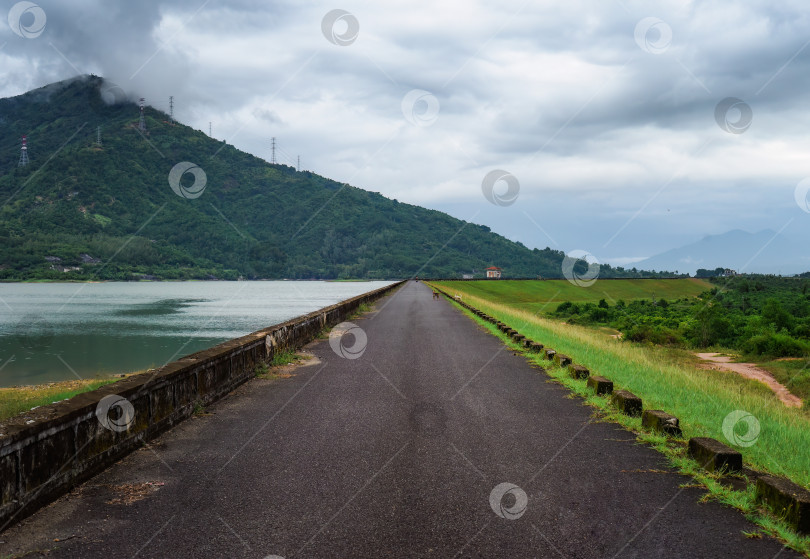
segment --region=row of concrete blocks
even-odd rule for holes
[[[611,396],[612,403],[625,414],[631,416],[642,416],[642,423],[644,427],[670,435],[677,436],[683,435],[677,418],[660,410],[643,410],[642,401],[639,397],[625,390],[619,390],[614,393],[613,381],[601,376],[591,376],[589,369],[581,365],[574,364],[572,358],[540,343],[531,340],[502,322],[496,322],[498,329],[531,352],[544,354],[545,358],[561,368],[567,368],[569,375],[575,379],[586,380],[588,387],[592,389],[596,395],[602,395]]]
[[[756,501],[767,506],[800,534],[810,535],[810,491],[786,479],[761,474],[756,481]],[[688,453],[703,468],[708,471],[721,474],[743,472],[743,462],[741,453],[715,439],[706,437],[695,437],[688,440]]]
[[[543,353],[545,358],[559,366],[568,369],[569,375],[573,378],[587,381],[587,385],[597,395],[610,396],[613,403],[623,414],[642,417],[642,427],[671,436],[682,436],[678,418],[661,410],[644,410],[642,399],[626,390],[614,390],[613,381],[601,376],[592,376],[585,366],[574,364],[570,357],[529,339],[504,323],[467,304],[462,304],[478,316],[495,324],[499,330],[526,349],[533,353]],[[799,533],[810,534],[810,492],[788,480],[771,476],[759,476],[756,485],[756,500],[770,507],[776,515],[781,517]],[[721,474],[742,472],[742,453],[714,439],[705,437],[693,437],[688,440],[688,454],[706,471]]]

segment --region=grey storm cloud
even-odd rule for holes
[[[104,2],[96,0],[73,0],[69,2],[38,2],[47,16],[46,29],[36,40],[26,40],[6,32],[3,36],[7,41],[4,53],[23,58],[30,63],[12,71],[7,80],[33,86],[77,75],[96,73],[120,86],[133,99],[151,92],[180,87],[188,77],[189,61],[183,53],[172,52],[170,56],[162,50],[153,33],[165,13],[160,3],[151,0],[135,2]],[[172,8],[180,10],[192,5],[192,2],[177,2]],[[157,58],[157,63],[149,63]]]
[[[166,109],[169,95],[175,95],[178,119],[205,131],[212,120],[216,136],[264,158],[272,135],[290,156],[301,154],[309,169],[404,201],[444,210],[460,218],[477,220],[528,246],[587,249],[601,259],[650,255],[713,233],[739,228],[778,230],[796,212],[791,189],[810,172],[803,162],[810,144],[804,132],[810,124],[805,94],[810,85],[810,10],[803,1],[733,3],[728,0],[699,2],[583,1],[528,4],[522,1],[338,5],[316,2],[206,1],[38,1],[48,20],[40,37],[25,40],[1,26],[2,93],[11,95],[79,74],[96,73],[119,85],[133,99],[143,96],[155,107]],[[508,208],[494,208],[481,195],[481,179],[493,169],[506,169],[521,180],[520,198]],[[715,107],[727,97],[738,97],[750,106],[754,120],[744,134],[727,134],[715,120]],[[322,17],[335,8],[346,8],[359,22],[358,38],[344,47],[332,43],[322,34]],[[435,96],[438,113],[427,123],[408,118],[402,104],[412,90],[424,90]],[[810,230],[810,221],[801,216],[784,233],[798,235]],[[651,16],[658,22],[639,43],[638,24]],[[548,213],[551,200],[568,211]],[[3,1],[6,12],[16,3]]]

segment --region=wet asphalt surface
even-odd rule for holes
[[[32,552],[25,557],[169,557],[175,559],[209,557],[285,558],[302,557],[516,557],[628,558],[679,557],[790,558],[799,556],[772,539],[747,539],[742,531],[757,531],[740,513],[716,503],[698,503],[702,490],[683,486],[691,480],[672,471],[658,452],[636,443],[633,435],[614,424],[597,422],[592,409],[569,397],[567,392],[443,300],[433,301],[429,287],[411,282],[378,302],[373,311],[352,321],[366,333],[367,345],[358,359],[340,357],[324,339],[308,346],[321,362],[294,370],[292,378],[255,379],[26,520],[0,534],[0,555]],[[347,356],[356,357],[360,336],[343,338]]]

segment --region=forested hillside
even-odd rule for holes
[[[101,98],[116,97],[100,77],[84,76],[0,101],[0,197],[0,279],[14,279],[261,278],[397,278],[414,276],[453,277],[475,273],[480,276],[487,266],[498,265],[508,277],[561,277],[562,251],[529,249],[490,231],[487,227],[461,221],[446,214],[404,203],[284,165],[274,165],[181,124],[172,124],[165,113],[146,107],[146,133],[138,131],[138,105],[127,100],[108,105]],[[207,176],[201,196],[187,199],[172,190],[167,177],[176,164],[187,161],[198,165]],[[19,168],[20,136],[28,135],[30,165]],[[602,266],[601,276],[637,274]],[[195,177],[190,172],[182,175],[181,188],[191,188]],[[98,126],[101,132],[101,145],[96,145]]]

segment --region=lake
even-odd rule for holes
[[[243,281],[239,282],[145,282],[0,284],[0,387],[65,380],[96,378],[157,367],[183,356],[381,287],[392,282]]]

